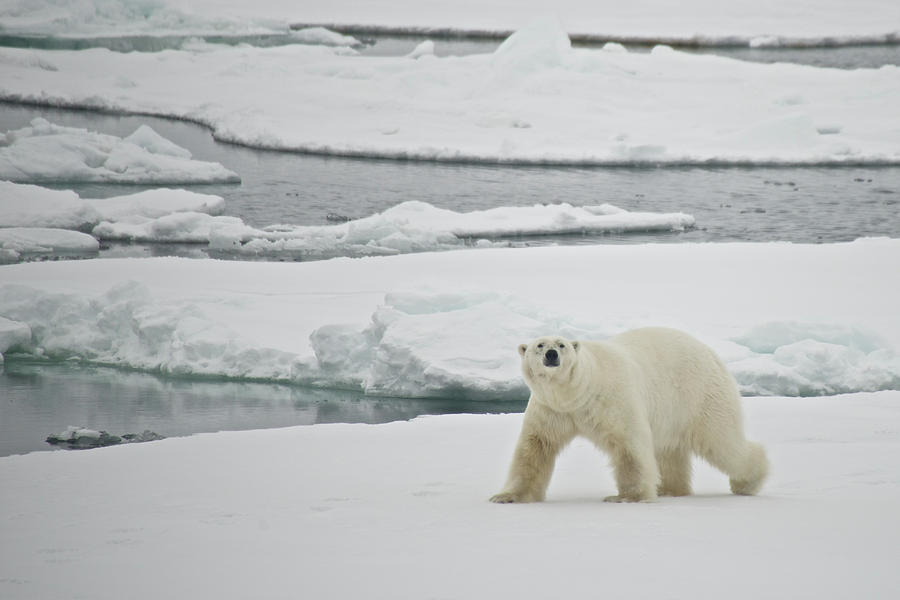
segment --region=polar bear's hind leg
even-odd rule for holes
[[[768,473],[768,461],[764,450],[760,444],[748,441],[744,438],[742,430],[728,435],[717,435],[714,440],[709,440],[697,448],[697,453],[715,467],[729,476],[731,489],[734,494],[741,495],[755,495],[761,487]]]
[[[658,488],[658,495],[663,496],[685,496],[691,494],[691,478],[692,474],[691,459],[691,453],[688,447],[680,447],[656,453],[661,477],[661,483]]]
[[[747,442],[743,467],[740,472],[730,475],[730,486],[733,493],[740,495],[755,495],[761,487],[768,473],[768,461],[761,445],[754,442]]]

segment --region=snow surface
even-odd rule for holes
[[[820,398],[754,398],[744,401],[749,436],[766,445],[773,473],[758,497],[730,495],[726,477],[702,463],[695,464],[694,495],[638,505],[602,503],[615,488],[606,458],[580,439],[562,453],[544,504],[494,505],[486,500],[502,486],[521,422],[521,415],[449,415],[381,425],[331,425],[202,435],[81,452],[47,452],[0,458],[0,500],[5,516],[0,522],[0,596],[20,600],[72,597],[153,599],[173,596],[207,598],[518,598],[595,597],[600,588],[608,597],[722,599],[788,598],[802,600],[899,597],[900,573],[896,568],[900,493],[900,393],[895,391]]]
[[[0,134],[0,179],[21,182],[100,182],[146,184],[240,183],[239,176],[218,163],[193,160],[190,152],[159,135],[147,125],[142,125],[126,138],[89,131],[85,129],[55,125],[42,118],[34,118],[28,127]]]
[[[341,155],[544,164],[900,164],[900,125],[894,100],[900,96],[900,68],[833,70],[786,64],[756,64],[713,56],[691,55],[661,45],[648,54],[623,52],[619,45],[603,49],[574,49],[556,19],[539,20],[513,34],[492,54],[439,58],[422,49],[419,58],[358,56],[352,49],[297,45],[262,48],[205,45],[202,51],[174,50],[155,53],[118,53],[103,49],[64,51],[0,48],[0,99],[44,105],[169,116],[207,124],[217,139],[257,147]]]
[[[673,326],[697,335],[720,353],[746,394],[807,395],[900,388],[900,239],[866,239],[844,244],[700,244],[482,249],[287,264],[180,259],[109,259],[4,266],[0,275],[0,316],[30,326],[32,338],[6,350],[57,360],[75,359],[186,376],[219,376],[271,380],[350,389],[383,396],[521,399],[528,395],[520,374],[516,345],[536,336],[556,332],[574,339],[599,339],[643,325]]]
[[[430,34],[457,34],[469,32],[499,34],[521,28],[536,17],[555,14],[571,34],[590,39],[719,45],[723,44],[822,45],[896,42],[900,34],[900,7],[891,0],[859,0],[850,4],[843,0],[734,0],[724,3],[713,0],[686,0],[676,3],[660,0],[624,3],[613,0],[558,0],[550,6],[541,0],[459,0],[450,4],[437,0],[381,0],[372,3],[355,0],[331,0],[324,2],[285,0],[169,0],[7,0],[0,8],[0,29],[10,33],[84,37],[93,36],[192,34],[236,35],[285,31],[289,24],[321,24],[360,25],[362,30]]]

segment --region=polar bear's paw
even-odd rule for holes
[[[615,503],[626,503],[639,502],[646,503],[655,502],[659,499],[655,496],[632,496],[612,495],[604,498],[604,502]]]
[[[527,499],[524,494],[522,494],[511,492],[502,492],[491,497],[490,502],[503,504],[512,503],[520,503],[531,502],[532,500]]]

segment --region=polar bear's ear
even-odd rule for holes
[[[518,351],[520,355],[520,356],[524,357],[525,354],[527,350],[527,344],[520,344],[518,347]]]
[[[579,347],[579,342],[577,341],[573,341],[571,342],[573,350],[577,351]]]

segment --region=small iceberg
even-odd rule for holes
[[[146,430],[139,434],[131,433],[120,436],[110,434],[105,431],[100,431],[78,426],[69,426],[66,430],[58,434],[52,435],[46,438],[46,442],[53,445],[66,446],[71,449],[81,449],[105,447],[127,443],[136,443],[154,441],[165,439],[165,437],[154,432]]]

